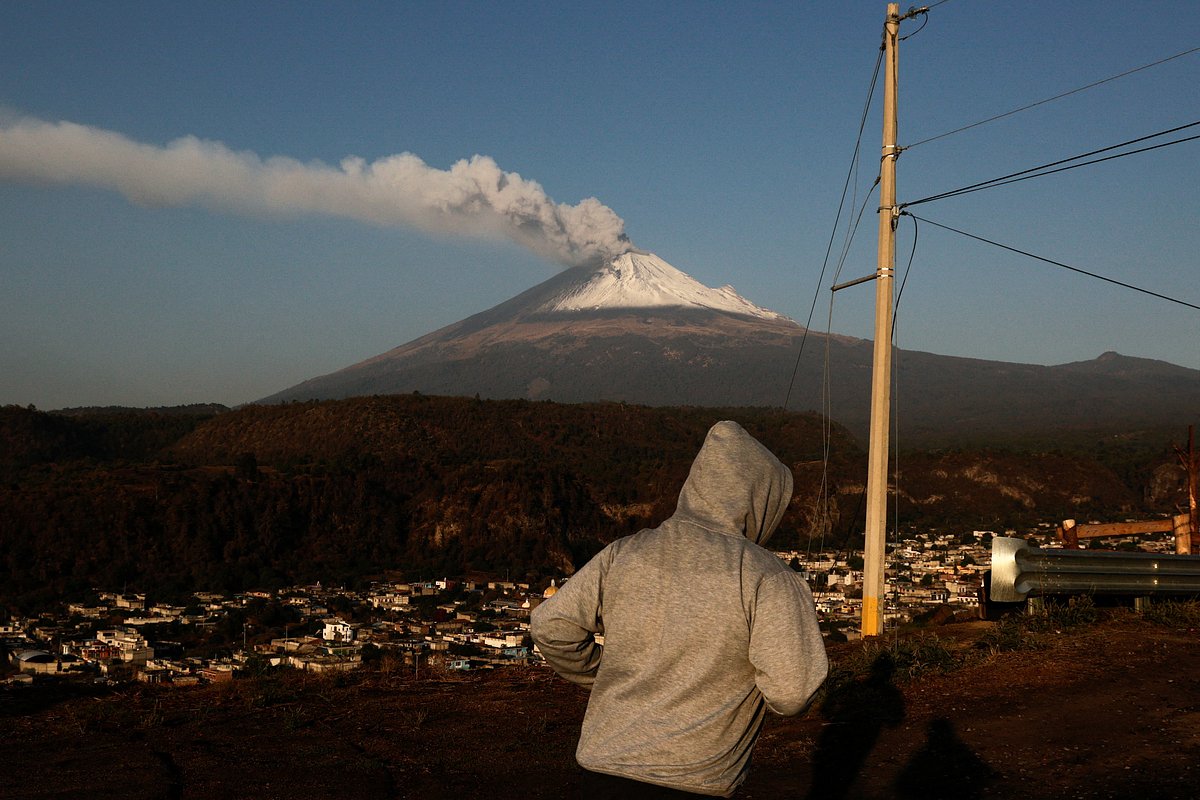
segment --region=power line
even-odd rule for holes
[[[898,41],[905,41],[915,36],[921,32],[928,23],[928,7],[918,9],[910,9],[906,17],[914,17],[919,14],[923,17],[921,25],[913,32],[904,36],[899,37]]]
[[[904,291],[912,266],[915,255],[919,233],[919,229],[916,216],[909,214],[907,215],[914,221],[913,230],[913,242],[908,261],[893,307],[892,334],[894,339],[897,320],[899,313],[900,304]]]
[[[787,410],[798,372],[820,291],[846,204],[846,198],[852,180],[856,181],[862,141],[885,50],[881,42],[861,116],[857,137],[822,266],[788,386],[782,409]],[[831,515],[828,510],[829,500],[829,469],[832,433],[832,417],[828,396],[829,374],[829,344],[832,336],[828,330],[825,339],[825,363],[823,381],[822,413],[823,465],[818,501],[821,505],[818,521],[820,532],[820,546],[823,550],[826,528],[830,526]],[[807,553],[811,556],[812,538],[810,529],[808,539]],[[846,257],[844,252],[837,270]],[[852,199],[850,209],[855,204]]]
[[[795,363],[783,404],[783,408],[786,412],[795,381],[820,290],[836,237],[851,180],[856,173],[863,135],[882,62],[884,50],[881,46],[879,50],[860,120],[860,124],[850,165],[844,184],[835,219],[810,309],[805,325]]]
[[[921,204],[1009,184],[1120,158],[1198,139],[1200,135],[1187,137],[1075,164],[1069,163],[1166,135],[1199,126],[1200,120],[1113,145],[1044,164],[956,189],[943,192],[916,200],[901,204],[900,209]]]
[[[1035,178],[1042,177],[1077,168],[1096,164],[1183,143],[1200,139],[1200,134],[1196,135],[1154,145],[1126,152],[1042,172],[1009,179],[1000,179],[985,186],[976,187],[968,190],[954,192],[952,196],[969,193],[988,188],[993,188]]]
[[[1077,168],[1101,163],[1170,146],[1200,139],[1200,134],[1183,138],[1113,155],[1038,173],[992,183],[987,186],[975,188],[969,191],[976,191],[986,188],[993,188],[1025,180],[1042,177]],[[954,194],[965,194],[971,192],[963,191]]]
[[[1144,294],[1200,311],[1200,305],[1195,304],[1149,290],[1054,260],[1044,257],[976,235],[924,218],[918,217],[905,210],[902,214],[910,216],[914,219],[1005,250],[1056,266],[1083,275]]]
[[[1189,55],[1200,52],[1200,47],[1196,47],[1123,72],[1053,96],[987,118],[907,145],[905,149],[911,149],[920,145],[966,131],[1069,96],[1168,62]]]
[[[923,17],[921,25],[916,30],[904,36],[899,37],[897,41],[904,41],[913,37],[920,33],[928,23],[928,12],[932,9],[950,1],[948,0],[936,0],[938,1],[927,5],[919,7],[911,7],[903,14],[899,17],[899,21],[903,21],[915,18],[919,16]]]

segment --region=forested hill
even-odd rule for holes
[[[612,472],[681,458],[690,463],[709,426],[719,419],[735,418],[762,441],[770,441],[781,459],[799,462],[822,458],[821,422],[817,417],[768,409],[652,408],[613,403],[569,404],[515,400],[488,401],[414,394],[357,398],[348,400],[245,407],[235,413],[214,417],[170,448],[175,457],[192,464],[227,464],[242,453],[253,452],[260,463],[284,468],[313,463],[405,463],[413,459],[448,464],[501,459],[558,462],[561,466],[588,470],[592,481],[603,486],[613,482]],[[833,432],[835,449],[858,454],[858,449],[839,428]]]
[[[201,422],[230,409],[214,404],[164,408],[140,409],[116,407],[66,409],[52,413],[41,413],[30,407],[8,406],[0,408],[0,475],[39,463],[66,463],[79,460],[132,462],[152,460]]]
[[[97,587],[134,589],[176,597],[198,589],[275,588],[301,581],[356,581],[388,571],[415,576],[482,570],[520,575],[570,572],[609,540],[659,521],[672,512],[680,486],[709,426],[718,419],[735,418],[791,466],[796,477],[795,498],[773,543],[787,548],[808,538],[845,545],[861,535],[863,452],[842,428],[831,428],[828,472],[824,471],[822,421],[817,417],[764,409],[649,408],[616,404],[575,405],[405,395],[176,414],[108,412],[68,416],[15,407],[0,408],[0,602],[28,605]],[[1068,516],[1090,518],[1167,507],[1176,499],[1161,492],[1147,504],[1144,480],[1154,464],[1140,462],[1120,472],[1076,455],[943,452],[902,456],[899,519],[924,525],[1009,526]],[[823,524],[818,499],[827,493],[831,517]]]

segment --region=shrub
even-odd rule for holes
[[[1031,631],[1026,623],[1027,617],[1008,616],[985,632],[975,643],[976,648],[988,650],[992,655],[1003,652],[1038,650],[1046,647],[1043,638]]]
[[[1167,600],[1152,602],[1140,615],[1146,620],[1166,627],[1177,628],[1200,628],[1200,602],[1193,600],[1185,601]]]
[[[1070,598],[1065,605],[1052,600],[1046,602],[1042,611],[1025,617],[1025,626],[1030,630],[1037,632],[1059,632],[1076,627],[1095,623],[1099,618],[1099,613],[1090,594]]]
[[[897,638],[884,641],[869,640],[842,659],[834,661],[831,665],[828,685],[836,688],[863,679],[883,668],[889,674],[902,681],[910,681],[930,672],[945,673],[959,665],[958,659],[936,635],[923,635],[912,638]]]
[[[1010,615],[982,634],[975,644],[976,648],[986,650],[993,654],[1004,652],[1039,650],[1047,648],[1049,644],[1044,634],[1057,633],[1098,622],[1100,614],[1091,596],[1081,595],[1062,603],[1052,600],[1046,601],[1041,611],[1025,615]]]

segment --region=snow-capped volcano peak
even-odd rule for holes
[[[538,310],[548,312],[572,312],[602,310],[677,307],[710,309],[764,319],[778,320],[787,319],[783,315],[755,305],[741,296],[729,284],[715,290],[702,284],[654,254],[631,251],[614,258],[589,272],[580,270],[584,277],[542,304]]]

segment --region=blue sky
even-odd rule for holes
[[[819,290],[815,329],[825,329],[832,274],[818,280],[879,42],[885,3],[726,3],[9,3],[0,6],[0,125],[72,123],[86,133],[156,152],[186,136],[256,168],[282,156],[295,168],[329,172],[353,155],[370,164],[407,151],[438,172],[480,154],[565,207],[594,197],[620,218],[630,239],[712,287],[731,282],[748,299],[804,321]],[[113,186],[137,165],[108,180],[51,179],[0,160],[0,402],[41,407],[243,403],[367,358],[495,304],[554,274],[562,266],[503,235],[443,222],[419,225],[222,199],[209,192],[167,202],[157,195],[134,198]],[[932,9],[925,28],[900,46],[900,140],[910,143],[1197,46],[1200,27],[1193,2],[991,3],[951,0]],[[1098,283],[923,225],[899,312],[897,345],[951,355],[1046,364],[1091,359],[1108,350],[1200,368],[1200,312]],[[1197,141],[1033,181],[919,207],[921,216],[1200,305]],[[980,128],[913,148],[899,159],[899,198],[902,202],[1200,119],[1200,54],[1194,54]],[[865,286],[838,294],[833,309],[833,331],[870,338],[874,290]],[[841,279],[873,271],[875,227],[871,201]],[[878,99],[866,126],[857,201],[878,168],[880,120]],[[908,219],[900,226],[897,263],[904,270],[914,231]],[[51,148],[43,171],[54,172],[60,157]]]

